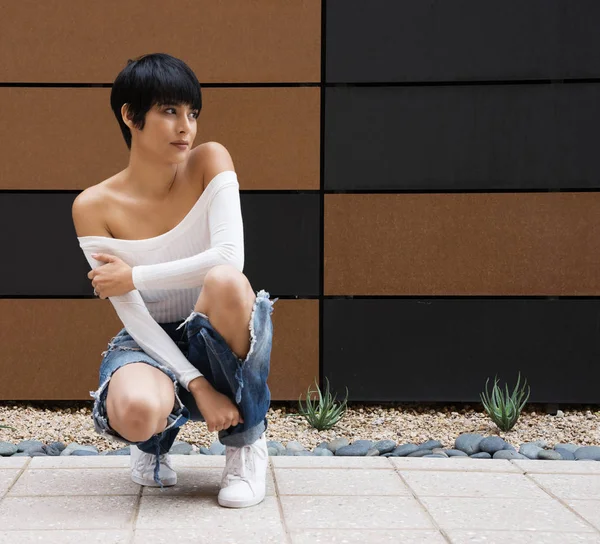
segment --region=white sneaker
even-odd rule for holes
[[[130,446],[130,459],[131,477],[132,481],[140,485],[155,487],[161,487],[154,479],[154,469],[156,461],[156,456],[142,451],[136,446],[132,444]],[[170,457],[168,453],[160,454],[160,458],[159,478],[162,482],[164,487],[169,486],[174,486],[177,482],[177,475],[170,463]]]
[[[226,463],[221,482],[218,497],[218,502],[221,506],[237,508],[252,506],[264,500],[266,489],[266,475],[268,464],[268,453],[265,432],[252,444],[241,447],[226,446]]]

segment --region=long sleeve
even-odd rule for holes
[[[198,254],[177,260],[153,264],[137,265],[132,268],[132,280],[137,290],[159,290],[192,288],[202,286],[206,275],[212,267],[222,264],[230,264],[243,272],[244,260],[244,237],[239,188],[239,184],[233,171],[233,178],[229,180],[216,191],[207,207],[208,223],[210,235],[210,248]]]
[[[144,351],[159,362],[173,371],[179,383],[188,390],[190,381],[203,374],[187,360],[177,345],[158,323],[153,318],[146,307],[138,290],[132,290],[124,295],[112,297],[108,297],[127,331]],[[114,250],[104,244],[87,244],[83,251],[92,269],[106,264],[91,257],[91,253],[106,253],[115,254]]]

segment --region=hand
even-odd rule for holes
[[[243,423],[244,421],[239,412],[238,408],[227,396],[220,393],[202,377],[197,379],[202,382],[202,386],[190,387],[190,391],[193,396],[197,406],[205,420],[207,427],[210,432],[224,430],[239,423]]]
[[[92,284],[99,298],[105,299],[112,296],[117,296],[125,294],[135,289],[132,278],[132,268],[120,258],[106,254],[91,254],[95,259],[106,263],[91,271],[87,274],[88,278],[92,280]]]

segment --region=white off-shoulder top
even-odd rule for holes
[[[117,256],[132,267],[132,277],[135,289],[123,295],[109,298],[126,330],[145,352],[162,364],[173,370],[179,383],[187,389],[191,380],[202,375],[185,357],[176,344],[158,323],[167,323],[184,319],[192,312],[201,290],[207,272],[216,265],[229,264],[243,272],[244,260],[244,240],[239,188],[236,172],[229,170],[219,173],[211,180],[190,211],[179,224],[169,231],[159,236],[138,240],[130,240],[99,236],[88,236],[78,237],[79,244],[92,269],[106,264],[93,258],[92,254],[103,253]]]

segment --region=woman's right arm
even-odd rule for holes
[[[154,319],[149,312],[138,290],[133,290],[123,295],[108,297],[124,327],[131,336],[146,353],[168,368],[172,370],[180,384],[189,391],[192,380],[196,380],[193,387],[207,384],[205,378],[198,380],[202,375],[200,371],[189,362],[176,344],[165,331]],[[104,225],[100,211],[101,202],[97,195],[89,192],[86,196],[84,190],[75,200],[72,207],[73,221],[78,237],[93,236],[104,236],[108,238],[100,242],[80,241],[80,245],[89,264],[93,270],[104,263],[93,258],[90,254],[97,253],[117,254],[115,248],[111,247],[110,241],[111,237]]]

